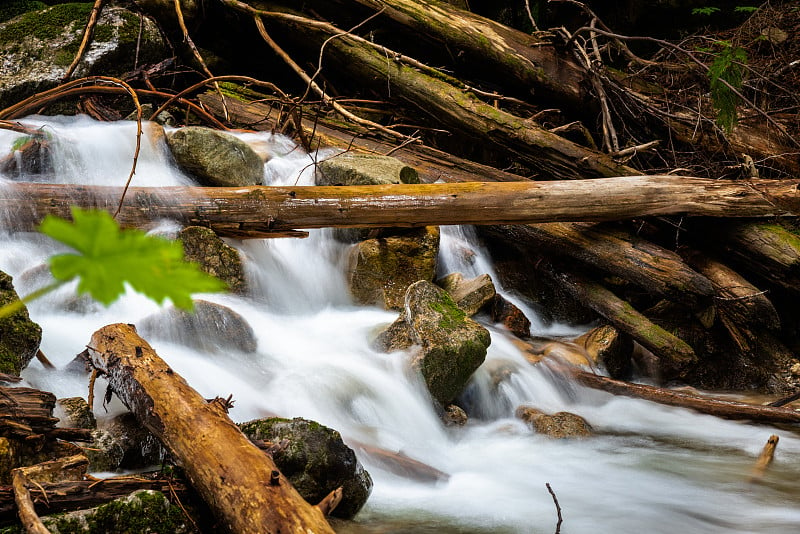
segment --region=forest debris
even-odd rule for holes
[[[95,332],[89,344],[89,351],[94,365],[105,373],[113,390],[146,428],[158,437],[171,454],[185,470],[186,475],[217,517],[236,533],[258,533],[279,531],[329,534],[333,532],[318,509],[308,504],[280,474],[272,460],[248,440],[223,412],[209,404],[161,359],[144,339],[139,337],[131,325],[111,324]],[[278,473],[280,484],[266,484],[274,472]]]
[[[775,451],[780,437],[776,435],[771,435],[768,439],[753,467],[749,481],[752,483],[760,481],[763,477],[766,470],[773,460]]]

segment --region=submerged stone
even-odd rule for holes
[[[40,345],[42,334],[41,327],[30,319],[27,309],[24,305],[19,311],[5,318],[0,318],[0,372],[17,375],[21,372],[36,355]],[[19,300],[19,296],[14,289],[12,277],[0,271],[0,306]]]
[[[516,411],[516,416],[525,422],[538,433],[560,439],[582,437],[586,437],[591,435],[591,427],[582,417],[568,412],[560,412],[550,415],[544,413],[534,408],[526,406],[520,406]]]
[[[230,308],[219,304],[201,300],[195,300],[194,312],[188,312],[175,308],[166,309],[144,318],[136,325],[143,338],[151,337],[176,342],[201,351],[210,352],[220,352],[233,349],[242,352],[251,353],[256,351],[257,343],[253,329],[244,317]]]
[[[273,461],[306,501],[315,505],[340,485],[343,489],[343,499],[333,512],[333,516],[348,519],[354,517],[367,501],[372,489],[372,479],[357,459],[353,450],[345,444],[338,432],[315,422],[299,418],[292,419],[270,418],[240,424],[242,430],[251,440],[262,440],[276,444],[281,444],[273,454]]]

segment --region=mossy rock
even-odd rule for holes
[[[230,134],[199,126],[190,126],[173,131],[167,134],[167,143],[177,164],[186,172],[196,178],[202,185],[224,187],[243,187],[263,184],[264,170],[262,159],[247,143]]]
[[[349,286],[355,302],[364,305],[374,305],[390,309],[401,310],[404,297],[407,287],[420,280],[432,281],[435,275],[436,263],[439,247],[439,227],[427,227],[410,231],[399,235],[370,239],[356,244],[350,253]]]
[[[345,185],[349,186],[362,185],[419,184],[420,180],[416,170],[394,157],[370,154],[342,153],[326,159],[319,163],[316,170],[316,185]]]
[[[421,348],[412,360],[412,367],[420,372],[431,395],[442,406],[447,406],[461,393],[474,372],[485,360],[487,349],[491,342],[489,331],[471,319],[456,304],[447,292],[430,282],[419,281],[409,286],[405,295],[403,312],[395,322],[379,335],[373,345],[380,350],[388,351],[406,348],[415,345]]]
[[[163,493],[151,490],[142,490],[92,509],[44,517],[41,520],[52,534],[106,534],[110,533],[127,534],[142,534],[163,533],[178,534],[192,532],[185,515],[179,506],[172,504]],[[0,534],[15,532],[15,530],[0,530]]]
[[[41,327],[30,319],[27,308],[23,308],[10,316],[0,319],[0,372],[19,375],[38,352],[42,336]],[[19,296],[14,289],[12,277],[0,271],[0,306],[19,300]]]
[[[0,108],[6,107],[31,95],[56,86],[60,83],[79,48],[84,30],[92,9],[93,2],[76,2],[60,4],[34,11],[29,11],[0,24],[0,54],[4,59],[0,69]],[[107,6],[101,13],[96,25],[93,40],[75,71],[74,78],[97,74],[120,77],[134,68],[134,57],[138,54],[139,63],[155,62],[166,56],[167,49],[155,23],[121,7]]]
[[[341,486],[343,490],[342,500],[333,512],[333,516],[348,519],[354,517],[367,501],[372,489],[372,479],[357,459],[353,450],[346,445],[337,431],[312,421],[300,418],[291,419],[269,418],[241,424],[242,431],[252,440],[262,440],[276,444],[286,439],[286,445],[273,454],[273,461],[306,501],[315,505],[332,491]]]
[[[242,294],[246,292],[246,277],[243,263],[238,250],[224,242],[214,231],[206,227],[190,226],[179,232],[178,237],[182,243],[186,259],[197,263],[204,272],[225,282],[231,292]]]

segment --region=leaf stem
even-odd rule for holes
[[[22,298],[13,301],[6,304],[0,308],[0,320],[10,316],[19,311],[28,303],[42,297],[47,294],[64,285],[67,281],[55,281],[50,284],[34,291]]]

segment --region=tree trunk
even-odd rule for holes
[[[800,412],[791,409],[754,405],[744,403],[704,398],[653,386],[628,383],[576,369],[568,369],[569,373],[585,386],[605,391],[613,394],[639,398],[666,405],[687,408],[706,414],[730,419],[747,420],[771,424],[782,423],[797,424],[800,420]]]
[[[334,533],[320,511],[306,502],[279,472],[272,460],[248,440],[217,404],[208,403],[163,361],[131,325],[112,324],[95,332],[88,346],[93,365],[107,375],[110,386],[143,425],[157,437],[184,468],[187,477],[219,519],[234,533],[272,534],[283,533]]]
[[[768,217],[787,214],[785,210],[777,209],[749,184],[731,181],[661,176],[638,176],[580,181],[393,185],[383,186],[339,186],[216,188],[202,187],[129,188],[123,209],[116,218],[121,225],[131,227],[143,226],[161,219],[173,219],[185,225],[209,226],[222,235],[233,236],[254,232],[284,231],[299,228],[348,227],[413,227],[448,224],[518,224],[549,221],[612,220],[652,215],[676,214],[728,217]],[[9,217],[20,231],[35,228],[47,213],[68,218],[71,205],[114,210],[123,191],[116,187],[16,183],[0,188],[0,206],[14,214]],[[798,206],[800,197],[792,184],[764,180],[755,184],[772,197],[782,198],[787,206]],[[558,246],[572,230],[565,226]],[[530,229],[541,236],[544,230]],[[579,248],[590,242],[584,239]]]

